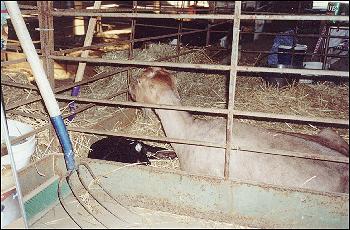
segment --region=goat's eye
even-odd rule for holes
[[[140,84],[141,83],[140,79],[137,79],[137,83]]]

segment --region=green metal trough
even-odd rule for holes
[[[100,180],[104,187],[108,190],[125,205],[133,206],[222,222],[239,224],[245,226],[263,228],[340,228],[349,229],[349,195],[345,194],[318,192],[302,189],[286,188],[249,182],[226,180],[218,178],[193,175],[182,172],[144,166],[121,167],[125,164],[112,162],[84,159],[90,166],[96,175],[107,175]],[[65,166],[62,156],[50,155],[35,163],[36,167],[32,164],[27,167],[19,173],[24,196],[26,213],[30,223],[33,223],[50,210],[58,201],[57,189],[59,176],[65,174]],[[70,190],[66,184],[63,189],[65,195],[70,195]],[[92,179],[84,176],[87,181]]]

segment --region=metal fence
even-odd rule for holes
[[[227,119],[226,145],[189,140],[178,139],[165,137],[165,138],[138,135],[131,135],[120,132],[112,132],[86,128],[68,127],[68,130],[85,133],[92,133],[102,135],[122,136],[162,142],[182,143],[191,145],[208,146],[219,148],[225,148],[225,165],[224,176],[228,179],[229,171],[228,163],[231,149],[236,149],[232,144],[233,132],[233,120],[237,117],[243,117],[251,119],[259,118],[292,121],[303,121],[313,123],[320,123],[332,125],[340,125],[348,128],[350,120],[314,117],[256,112],[240,111],[235,109],[235,101],[237,72],[260,72],[275,73],[281,71],[275,68],[246,66],[238,65],[239,42],[241,21],[246,20],[316,20],[349,21],[349,16],[311,15],[249,14],[242,13],[241,6],[241,1],[236,1],[233,14],[217,14],[215,8],[208,9],[208,14],[187,14],[185,9],[176,9],[179,13],[138,13],[137,1],[133,1],[132,8],[128,9],[123,12],[119,9],[86,9],[78,10],[58,9],[54,10],[51,2],[38,2],[38,7],[25,7],[25,13],[39,13],[39,18],[42,55],[52,87],[54,87],[53,68],[53,60],[64,60],[74,62],[100,63],[126,66],[118,72],[127,72],[130,76],[130,68],[135,67],[154,66],[165,67],[173,69],[191,69],[224,71],[229,72],[229,92],[228,105],[227,109],[206,108],[191,106],[180,106],[160,105],[130,102],[117,102],[108,100],[66,96],[57,93],[73,88],[73,86],[81,85],[112,76],[117,71],[112,71],[100,73],[89,79],[55,89],[56,98],[61,100],[91,103],[81,107],[76,113],[80,112],[95,105],[126,106],[146,108],[156,108],[199,112],[225,115]],[[108,45],[121,43],[120,41],[55,51],[53,37],[53,17],[65,17],[65,16],[126,18],[131,20],[131,29],[129,57],[131,60],[109,60],[97,58],[68,57],[63,55],[74,51],[91,49]],[[140,61],[132,60],[133,55],[133,43],[140,41],[148,41],[168,37],[178,37],[182,35],[207,31],[208,33],[215,32],[215,25],[223,22],[222,21],[233,20],[232,35],[232,48],[231,65],[198,64],[165,62],[171,58],[181,56],[179,47],[180,39],[178,39],[177,51],[176,55],[155,61]],[[177,33],[153,37],[134,39],[136,18],[171,19],[189,19],[220,20],[217,24],[208,22],[208,27],[203,30],[182,28],[180,22]],[[243,151],[252,151],[261,153],[314,159],[337,162],[348,163],[348,158],[342,157],[333,157],[287,151],[276,151],[260,149],[239,149]],[[333,76],[349,79],[349,73],[345,71],[315,70],[300,69],[284,69],[285,73],[308,75],[306,74]],[[30,117],[36,116],[12,110],[20,106],[41,100],[40,96],[17,102],[5,109],[10,112]],[[49,124],[30,133],[14,139],[13,144],[27,137],[50,127]],[[21,88],[36,89],[32,86],[2,81],[2,84]],[[23,61],[18,60],[1,63],[7,65]],[[40,119],[49,119],[44,116]]]

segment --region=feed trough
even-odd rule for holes
[[[89,187],[91,191],[112,209],[119,219],[113,218],[96,204],[92,203],[93,199],[88,199],[84,190],[77,187],[82,185],[77,178],[72,178],[75,189],[90,207],[92,212],[108,227],[219,227],[237,228],[242,227],[277,228],[349,228],[349,194],[343,194],[319,192],[268,185],[187,174],[183,172],[145,166],[139,166],[89,159],[84,159],[83,162],[87,162],[102,185],[119,203],[114,202],[108,197],[103,197],[105,193],[100,193],[100,189],[93,183],[90,174],[82,170],[82,178]],[[62,155],[49,155],[36,163],[37,168],[32,164],[21,170],[19,174],[24,196],[26,213],[31,227],[39,228],[44,226],[57,227],[65,226],[75,228],[77,227],[67,214],[58,201],[57,189],[59,177],[65,173],[65,165]],[[67,204],[67,212],[83,227],[101,227],[84,210],[80,210],[77,201],[71,200],[70,190],[65,183],[62,187],[63,195]]]

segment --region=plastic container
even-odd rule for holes
[[[33,135],[16,144],[12,145],[12,149],[16,166],[17,171],[21,169],[30,163],[30,159],[32,154],[34,153],[36,146],[36,140],[35,135]],[[34,130],[33,127],[25,123],[20,122],[15,120],[12,120],[8,119],[7,121],[10,138],[11,139],[12,139],[30,132]],[[1,165],[10,165],[10,159],[9,155],[6,155],[1,157]],[[4,135],[1,131],[1,143],[4,143]]]
[[[307,49],[307,45],[305,45],[297,44],[294,49],[295,51],[293,62],[292,66],[293,65],[296,68],[303,68],[303,64],[305,56]]]
[[[296,45],[294,48],[294,54],[293,63],[292,60],[292,53],[293,51],[292,46],[290,46],[280,45],[278,48],[278,52],[284,52],[286,52],[281,54],[279,53],[278,56],[278,64],[287,65],[285,66],[290,66],[290,65],[296,68],[302,68],[305,55],[307,49],[307,45],[297,44]]]
[[[278,48],[278,52],[287,52],[285,53],[279,53],[278,56],[278,64],[286,65],[287,66],[291,65],[291,58],[292,46],[290,46],[280,45]]]
[[[321,62],[303,62],[303,67],[306,69],[311,69],[320,70],[322,69],[323,63]],[[314,80],[310,79],[299,79],[299,83],[309,84],[313,83]],[[309,76],[314,76],[312,75],[306,75]]]

